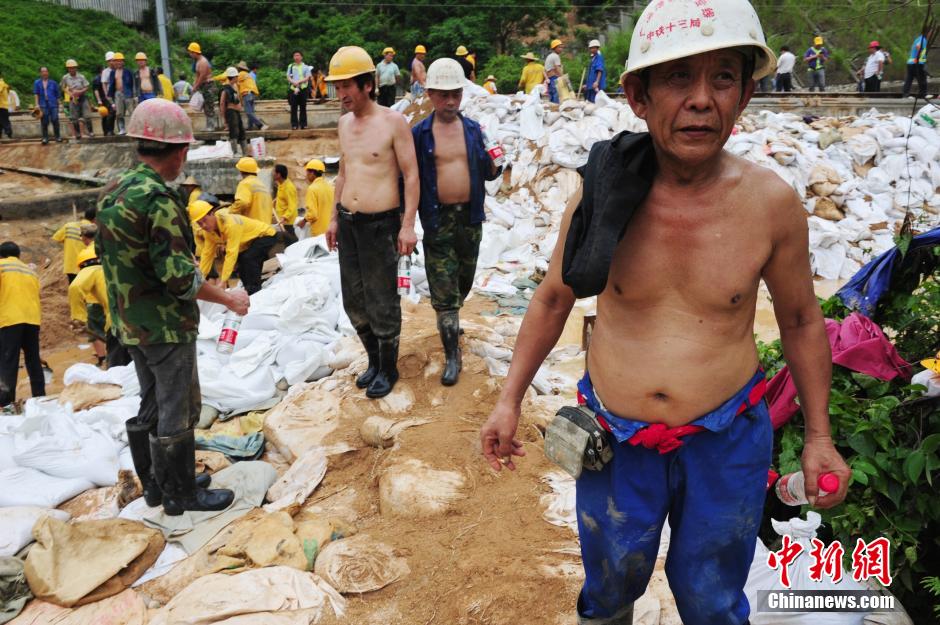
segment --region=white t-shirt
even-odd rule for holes
[[[885,59],[884,54],[879,50],[877,50],[869,56],[866,62],[863,75],[866,79],[876,75],[879,73],[879,61],[882,65]]]
[[[780,74],[792,73],[795,62],[795,57],[791,52],[787,51],[782,53],[778,58],[777,67],[777,73]]]
[[[561,60],[559,55],[555,52],[551,52],[546,58],[544,66],[546,73],[557,67],[561,67]]]

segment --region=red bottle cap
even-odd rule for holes
[[[837,492],[839,488],[839,477],[832,473],[824,473],[819,476],[817,482],[819,489],[829,493]]]

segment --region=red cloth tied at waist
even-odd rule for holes
[[[682,446],[684,442],[681,438],[708,429],[702,426],[690,424],[670,428],[664,424],[655,423],[642,428],[627,441],[634,446],[641,445],[648,449],[657,449],[660,454],[666,454]],[[746,399],[737,409],[735,416],[739,415],[760,402],[766,394],[767,382],[763,379],[753,386]],[[601,414],[597,414],[596,418],[602,427],[609,432],[612,432],[610,426]],[[584,400],[579,391],[578,400],[580,404],[584,404]]]

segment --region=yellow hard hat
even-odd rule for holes
[[[458,56],[465,56],[469,53],[466,47],[462,45],[459,45],[454,53]]]
[[[823,38],[820,36],[816,36],[813,41],[814,45],[818,46],[823,45]]]
[[[68,68],[74,67],[78,67],[78,66],[77,62],[73,59],[68,59],[65,64],[65,67]]]
[[[117,61],[118,60],[125,60],[124,54],[120,52],[116,52],[113,57],[113,60]]]
[[[110,113],[110,112],[107,106],[102,105],[97,108],[98,113],[102,117],[107,117]]]
[[[416,54],[421,53],[425,53],[426,55],[426,50],[425,46],[421,45],[417,45],[414,51]]]
[[[322,172],[325,172],[325,164],[319,159],[312,159],[306,163],[305,168],[306,170],[310,170]]]
[[[390,53],[394,55],[395,54],[395,50],[391,47],[387,47],[383,49],[382,53],[383,57],[386,54]]]
[[[135,60],[148,60],[148,58],[146,54],[142,52],[138,52],[135,56]]]
[[[209,202],[202,200],[197,200],[188,206],[189,217],[192,223],[196,223],[212,211],[212,206]]]
[[[257,162],[253,157],[241,157],[236,164],[236,169],[241,172],[253,174],[257,174],[259,170]]]
[[[363,48],[356,46],[346,46],[340,48],[332,57],[329,64],[329,73],[325,80],[329,82],[344,80],[363,74],[372,73],[376,70],[371,56]]]
[[[191,42],[186,49],[190,52],[194,53],[201,54],[201,47],[199,43],[195,42]]]
[[[88,245],[77,254],[76,261],[77,265],[81,268],[84,263],[90,260],[93,260],[97,258],[97,255],[95,250],[94,245]]]
[[[563,44],[562,40],[558,39],[551,40],[550,47],[553,49]]]

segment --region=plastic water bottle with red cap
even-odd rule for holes
[[[481,126],[481,131],[485,149],[496,167],[502,167],[505,161],[505,155],[502,146],[497,142],[489,137],[486,133],[485,127]]]
[[[775,490],[777,496],[782,503],[791,506],[805,505],[809,503],[805,491],[805,478],[802,470],[782,476],[776,483]],[[824,473],[819,475],[817,481],[819,498],[839,490],[839,477],[832,473]]]

